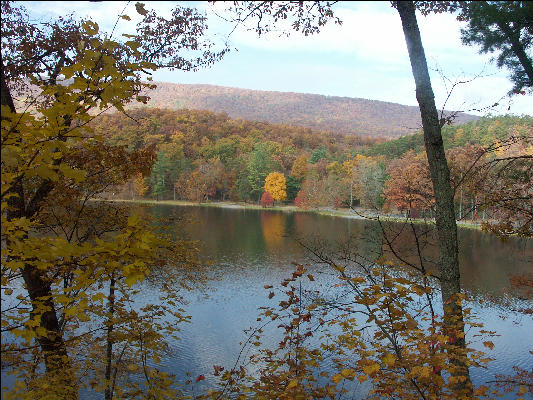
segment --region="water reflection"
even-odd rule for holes
[[[392,257],[382,236],[382,228],[398,253],[409,262],[419,262],[417,248],[413,246],[415,233],[409,225],[385,223],[381,226],[374,221],[315,215],[310,213],[286,213],[273,211],[196,207],[153,206],[148,211],[159,216],[188,215],[196,222],[187,226],[186,233],[204,243],[205,253],[218,260],[239,264],[239,259],[253,260],[259,262],[269,259],[277,264],[287,261],[290,269],[290,261],[305,262],[307,253],[296,241],[312,242],[318,239],[332,246],[349,238],[354,239],[359,253],[373,260],[382,253]],[[471,229],[460,229],[458,233],[460,250],[461,280],[464,289],[499,297],[508,292],[510,276],[532,271],[533,257],[533,244],[525,239],[513,238],[504,243],[492,235]],[[416,225],[415,230],[421,244],[422,258],[427,268],[436,270],[435,263],[438,257],[435,232],[423,225]],[[237,268],[232,273],[244,273]],[[276,254],[274,260],[269,256]]]
[[[268,250],[271,252],[277,251],[284,240],[285,226],[285,220],[284,216],[279,213],[272,213],[265,211],[261,211],[261,224],[264,242]]]
[[[421,260],[426,266],[434,268],[438,253],[435,244],[435,232],[424,225],[404,226],[397,224],[380,225],[374,221],[322,216],[308,213],[286,213],[273,211],[195,207],[149,207],[148,212],[162,216],[188,216],[197,221],[185,227],[185,232],[175,232],[176,235],[186,234],[203,242],[203,253],[211,259],[215,269],[224,271],[219,280],[211,282],[208,289],[209,298],[193,293],[184,294],[188,303],[187,310],[193,317],[192,323],[183,327],[181,341],[171,344],[175,355],[166,361],[167,368],[182,378],[188,370],[193,376],[203,374],[208,378],[197,385],[207,387],[214,383],[209,375],[214,365],[232,366],[246,337],[242,331],[255,323],[258,307],[276,304],[280,299],[269,300],[264,285],[278,285],[293,269],[291,262],[310,263],[309,254],[297,241],[339,249],[339,244],[352,237],[351,248],[370,261],[381,255],[391,257],[386,244],[388,239],[407,261]],[[505,243],[488,234],[473,230],[460,229],[459,234],[462,288],[478,295],[480,301],[470,304],[489,330],[496,330],[503,335],[493,340],[496,346],[491,353],[498,360],[491,364],[489,370],[472,370],[474,382],[482,383],[493,377],[495,373],[512,373],[513,364],[529,369],[533,362],[533,357],[526,350],[533,348],[531,336],[533,321],[511,310],[519,307],[509,291],[509,276],[531,271],[533,256],[533,244],[523,239],[512,239]],[[331,278],[332,272],[323,266],[311,264],[308,271],[323,283],[323,290],[334,290]],[[420,257],[412,242],[415,234],[421,239]],[[154,294],[146,289],[145,296],[153,298]],[[269,340],[275,345],[276,339],[273,333]],[[384,229],[387,239],[382,236]]]

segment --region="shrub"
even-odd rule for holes
[[[274,200],[272,196],[269,192],[264,192],[264,193],[262,196],[260,201],[263,208],[272,206],[274,202]]]

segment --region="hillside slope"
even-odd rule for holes
[[[366,136],[387,137],[396,137],[415,132],[420,129],[421,125],[418,107],[367,99],[286,92],[261,91],[209,85],[176,84],[156,81],[158,88],[148,93],[151,99],[148,105],[152,107],[175,109],[203,109],[215,112],[225,112],[232,118],[298,125],[322,131]],[[457,118],[456,123],[463,123],[478,119],[475,115],[462,114]]]

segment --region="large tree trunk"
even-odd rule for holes
[[[52,298],[52,290],[45,271],[39,270],[31,264],[27,264],[22,269],[22,275],[32,306],[31,318],[40,313],[39,326],[45,329],[46,334],[42,335],[36,333],[36,339],[41,349],[47,374],[50,378],[51,383],[64,385],[65,398],[77,398],[77,391],[63,335]],[[9,191],[16,194],[7,200],[9,207],[6,213],[7,221],[22,218],[32,219],[40,208],[40,204],[50,191],[52,187],[51,182],[45,180],[36,191],[30,201],[26,202],[23,186],[23,180],[19,179]],[[16,112],[12,96],[5,80],[3,62],[0,69],[1,88],[1,106],[8,106],[11,112]]]
[[[467,366],[463,356],[465,345],[462,307],[458,301],[460,293],[460,275],[459,268],[457,230],[453,198],[454,194],[451,186],[449,169],[445,155],[441,131],[441,127],[436,107],[423,46],[417,22],[414,3],[410,1],[397,1],[397,8],[400,15],[416,87],[416,95],[420,110],[423,127],[424,138],[436,203],[436,225],[439,242],[439,270],[446,332],[453,340],[456,347],[452,360],[456,367],[453,375],[466,377],[466,381],[457,385],[456,389],[458,398],[470,398],[472,394],[472,387]]]

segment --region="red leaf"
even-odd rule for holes
[[[196,380],[196,384],[197,383],[200,381],[205,380],[205,376],[203,375],[199,375]]]

